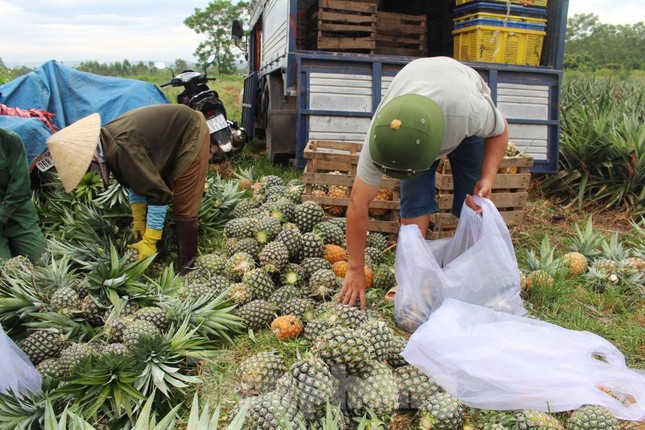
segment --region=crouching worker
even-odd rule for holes
[[[46,241],[38,224],[39,218],[31,198],[31,188],[28,163],[23,142],[17,134],[0,128],[0,259],[6,260],[19,255],[27,256],[31,262],[37,262],[45,251]]]
[[[106,188],[110,172],[120,184],[128,189],[133,217],[133,238],[140,241],[128,246],[138,251],[139,260],[157,253],[157,243],[161,238],[166,216],[167,205],[172,201],[176,230],[178,253],[178,266],[180,274],[185,274],[192,266],[197,256],[198,234],[198,214],[203,194],[208,164],[211,158],[209,132],[203,115],[185,105],[149,105],[129,111],[102,127],[99,114],[92,114],[59,131],[47,140],[47,145],[60,178],[67,193],[74,189],[92,164],[97,165]]]

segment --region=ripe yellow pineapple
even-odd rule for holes
[[[347,260],[347,254],[346,250],[342,247],[337,245],[331,244],[325,244],[324,247],[324,258],[328,261],[333,265],[335,263],[339,261]]]
[[[552,287],[554,282],[553,277],[543,270],[534,270],[527,275],[526,284],[526,288],[530,289],[534,287]]]
[[[349,265],[348,261],[342,260],[336,262],[332,264],[332,270],[335,274],[336,276],[340,278],[344,278],[347,272]]]
[[[276,318],[271,322],[271,331],[279,340],[283,340],[296,337],[300,335],[303,330],[303,326],[297,317],[290,315],[283,315]]]
[[[327,197],[338,198],[347,198],[349,195],[347,186],[332,185],[327,193]],[[325,206],[325,212],[330,215],[335,216],[344,216],[345,214],[346,206],[330,205]]]
[[[578,252],[569,252],[563,256],[563,262],[567,270],[567,277],[575,277],[580,275],[586,272],[588,267],[588,261],[586,257],[582,254]]]
[[[393,197],[393,193],[392,190],[384,188],[380,188],[374,200],[375,201],[392,201]],[[378,208],[369,208],[369,215],[375,217],[384,216],[388,214],[388,209]]]

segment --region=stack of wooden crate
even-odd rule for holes
[[[414,56],[425,56],[427,53],[427,15],[412,15],[377,11],[376,16],[376,54],[384,54]]]
[[[376,42],[375,38],[376,30],[376,20],[377,0],[350,1],[334,0],[318,0],[308,10],[309,33],[308,44],[311,49],[337,51],[343,51],[363,53],[374,53]]]

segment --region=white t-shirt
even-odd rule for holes
[[[401,69],[392,81],[377,110],[394,97],[409,94],[415,94],[425,96],[436,102],[443,112],[445,123],[444,137],[439,157],[452,152],[466,137],[477,136],[485,138],[502,134],[505,128],[504,118],[492,101],[489,87],[475,70],[449,57],[433,57],[414,60]],[[376,185],[380,183],[383,173],[373,164],[369,149],[369,140],[370,136],[368,131],[360,156],[357,168],[358,177],[369,185]]]

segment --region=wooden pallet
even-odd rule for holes
[[[376,46],[375,36],[376,32],[376,1],[352,1],[330,0],[320,0],[309,9],[309,19],[310,29],[309,45],[312,49],[338,51],[345,51],[367,53],[373,53]]]
[[[375,53],[380,54],[386,54],[416,56],[423,56],[427,55],[427,17],[424,15],[412,15],[377,11],[376,16],[376,44]]]
[[[349,204],[349,198],[314,195],[313,190],[315,184],[334,185],[347,187],[349,196],[354,181],[359,155],[362,147],[362,143],[333,141],[314,140],[309,142],[304,151],[304,158],[308,160],[302,175],[302,179],[305,184],[305,190],[302,197],[302,201],[311,200],[315,201],[326,207],[332,207],[346,209]],[[394,236],[398,233],[400,223],[399,216],[400,199],[399,192],[399,180],[384,178],[380,187],[392,190],[392,201],[380,201],[374,200],[370,205],[370,211],[382,213],[377,216],[370,216],[368,223],[368,230]],[[333,217],[328,214],[327,218]],[[341,172],[337,174],[331,172]]]

